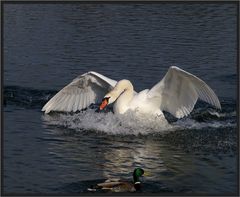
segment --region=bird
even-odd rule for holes
[[[88,187],[88,191],[96,191],[98,190],[116,192],[135,192],[141,190],[141,186],[140,177],[144,175],[144,170],[141,168],[135,168],[133,172],[133,182],[131,182],[119,179],[118,178],[108,179],[104,182],[98,184],[89,188]]]
[[[45,104],[42,109],[46,114],[52,111],[69,112],[76,112],[88,108],[91,104],[95,104],[99,103],[99,110],[101,111],[111,104],[113,104],[113,113],[118,114],[124,114],[129,111],[133,111],[137,114],[154,115],[166,120],[163,111],[168,112],[179,119],[189,115],[193,109],[198,99],[206,102],[218,109],[221,109],[221,105],[217,96],[211,88],[202,80],[196,76],[176,66],[171,66],[163,78],[151,88],[136,92],[130,80],[124,79],[118,81],[111,79],[99,73],[92,71],[83,74],[77,77],[69,84],[62,89]]]

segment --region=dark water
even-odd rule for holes
[[[237,62],[237,4],[229,3],[163,3],[145,4],[125,3],[113,4],[109,3],[89,4],[78,3],[68,4],[29,4],[4,4],[4,9],[4,113],[3,188],[5,193],[17,193],[34,194],[39,193],[54,194],[75,194],[86,192],[88,187],[106,178],[114,176],[131,179],[131,173],[135,167],[139,166],[152,174],[143,179],[143,193],[178,194],[237,194],[237,169],[238,149],[236,96],[237,84],[236,66]],[[171,126],[162,128],[160,124],[149,121],[138,123],[126,117],[116,117],[111,112],[98,114],[90,110],[77,114],[66,114],[54,113],[46,116],[40,111],[43,105],[59,90],[77,76],[91,70],[99,72],[115,80],[125,78],[131,80],[137,91],[151,87],[160,80],[173,64],[198,76],[209,84],[219,97],[223,109],[219,111],[204,103],[198,102],[190,116],[179,121],[166,114]]]

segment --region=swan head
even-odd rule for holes
[[[114,102],[117,98],[114,94],[113,95],[111,91],[110,93],[106,94],[102,100],[101,105],[100,103],[99,109],[102,110],[108,105]]]
[[[131,90],[129,91],[133,92],[133,87],[130,81],[125,79],[121,80],[120,80],[110,92],[105,95],[100,106],[99,107],[100,110],[104,109],[106,106],[116,101],[117,99],[121,94],[123,92],[126,90]]]

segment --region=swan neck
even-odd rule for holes
[[[133,96],[133,87],[131,83],[128,83],[130,84],[126,87],[125,88],[121,94],[120,96],[124,94],[126,98],[127,97],[129,97],[127,98],[131,100]]]
[[[132,83],[128,80],[122,80],[120,81],[119,81],[115,88],[119,95],[117,96],[121,96],[124,92],[124,94],[129,94],[133,93],[133,87]]]
[[[119,81],[115,88],[115,89],[117,96],[117,100],[114,106],[114,112],[120,113],[121,114],[128,110],[129,103],[130,103],[133,98],[133,94],[134,92],[133,87],[130,81],[126,80],[122,80],[120,81]]]

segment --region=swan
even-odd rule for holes
[[[163,112],[163,111],[167,111],[177,118],[182,118],[190,114],[194,107],[198,99],[200,99],[214,106],[218,109],[222,109],[218,98],[212,89],[202,80],[194,75],[175,66],[171,66],[161,81],[159,82],[150,89],[146,89],[138,93],[134,89],[132,84],[128,79],[123,79],[118,82],[103,75],[93,71],[88,72],[79,76],[61,90],[54,96],[43,106],[42,111],[48,113],[52,111],[75,112],[86,108],[92,104],[101,102],[98,110],[103,110],[109,104],[114,103],[113,108],[113,112],[117,114],[123,114],[130,110],[142,114],[148,114],[165,118]]]

